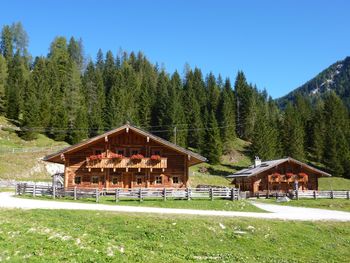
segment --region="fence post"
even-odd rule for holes
[[[278,198],[278,192],[276,190],[275,197],[277,201]]]
[[[54,200],[56,196],[56,185],[53,185],[53,195],[52,196]]]
[[[210,188],[210,198],[212,202],[214,198],[213,192],[213,188]]]
[[[350,200],[350,191],[347,191],[347,199]]]
[[[260,192],[258,190],[257,195],[257,199],[260,199]]]
[[[315,189],[313,192],[314,199],[317,199],[317,195]]]
[[[143,201],[142,198],[142,188],[140,188],[139,191],[139,201],[142,202]]]
[[[119,188],[116,188],[115,193],[115,202],[118,202],[119,200]]]
[[[36,197],[36,183],[34,183],[33,188],[33,197]]]
[[[167,199],[167,197],[166,188],[163,188],[163,201],[166,201]]]
[[[334,194],[332,189],[330,195],[331,193],[331,199],[334,199]]]
[[[99,201],[99,191],[97,187],[96,190],[96,194],[95,192],[96,196],[96,203],[100,202]]]
[[[74,190],[74,200],[77,200],[77,188],[75,185]]]
[[[299,197],[298,190],[295,191],[296,199],[299,200]]]
[[[187,200],[190,200],[191,198],[191,192],[190,188],[187,187],[186,190]]]
[[[267,190],[266,195],[266,199],[269,199],[269,196],[270,192],[271,191]]]
[[[231,190],[231,201],[234,201],[235,199],[235,190],[233,187]]]

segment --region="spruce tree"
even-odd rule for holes
[[[105,96],[102,75],[100,71],[95,69],[94,65],[91,61],[87,66],[87,68],[83,77],[83,91],[86,104],[86,108],[88,116],[89,116],[88,120],[89,134],[90,137],[95,136],[102,133],[104,130],[105,125],[104,121],[105,103]]]
[[[256,126],[254,132],[253,132],[251,149],[252,157],[258,156],[262,159],[266,160],[270,160],[277,157],[277,134],[278,132],[275,127],[273,123],[273,119],[270,118],[268,111],[268,105],[269,104],[265,103],[260,105],[260,109],[259,113],[257,117]]]
[[[2,28],[1,36],[0,47],[0,51],[3,56],[9,63],[13,56],[13,36],[12,31],[10,26],[6,25]]]
[[[220,132],[215,115],[213,111],[210,112],[208,122],[209,126],[206,128],[205,137],[205,141],[204,146],[203,153],[208,159],[211,164],[216,164],[220,162],[220,158],[222,153],[222,145],[220,137]]]
[[[226,79],[224,88],[221,92],[220,96],[220,100],[218,108],[218,119],[220,123],[220,126],[222,126],[221,133],[221,137],[222,141],[224,144],[228,144],[234,140],[236,136],[235,128],[235,103],[234,94],[232,90],[230,80]]]
[[[4,113],[6,108],[5,93],[5,89],[7,81],[8,74],[7,63],[4,57],[0,54],[0,115]]]
[[[333,175],[337,176],[341,176],[348,175],[348,167],[350,155],[349,150],[349,142],[347,137],[347,133],[349,129],[348,113],[346,107],[338,96],[337,96],[333,91],[326,95],[324,109],[325,131],[325,141],[324,162],[331,171]]]
[[[285,156],[289,156],[299,160],[304,160],[305,156],[304,147],[304,131],[301,119],[298,110],[289,102],[284,113],[282,134],[283,138],[284,154]]]

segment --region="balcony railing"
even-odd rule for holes
[[[159,168],[162,169],[167,168],[167,158],[162,158],[159,160],[152,160],[149,158],[144,158],[137,160],[131,160],[131,158],[125,157],[124,158],[118,159],[104,158],[95,160],[91,160],[88,158],[86,158],[86,167],[90,169],[95,168],[110,168],[114,169],[119,168],[150,168],[155,169]]]

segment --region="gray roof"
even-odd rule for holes
[[[236,173],[227,176],[227,178],[247,177],[254,176],[272,168],[273,168],[285,162],[293,162],[301,165],[308,169],[325,176],[330,176],[332,175],[325,172],[297,160],[290,157],[280,159],[261,162],[261,164],[260,165],[255,167],[254,165],[249,166],[249,167],[236,172]]]

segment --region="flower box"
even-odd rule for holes
[[[150,160],[151,158],[151,161],[157,162],[161,161],[161,156],[159,155],[151,155]]]
[[[286,173],[286,175],[285,175],[287,179],[289,179],[293,177],[295,175],[292,173]]]
[[[133,155],[130,157],[131,161],[136,162],[142,161],[141,160],[145,157],[141,154],[136,154],[134,155]]]
[[[112,153],[110,153],[109,157],[110,159],[114,159],[121,160],[124,156],[120,154]]]
[[[97,154],[99,155],[93,155],[89,156],[88,160],[89,158],[89,161],[98,160],[102,160],[103,157],[102,154]]]

